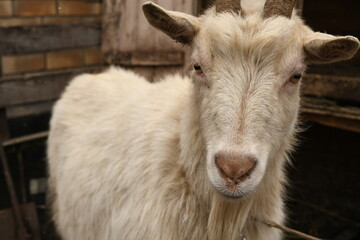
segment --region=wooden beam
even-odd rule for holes
[[[3,147],[7,147],[24,143],[41,139],[46,138],[48,137],[49,133],[48,131],[43,131],[45,132],[41,132],[24,136],[16,138],[11,139],[3,142]]]
[[[304,5],[304,0],[297,0],[296,3],[295,7],[300,13],[301,16],[302,14],[302,13]]]
[[[342,106],[338,106],[335,101],[313,98],[305,98],[302,102],[302,115],[303,120],[308,120],[320,123],[321,124],[346,130],[360,133],[360,108],[353,106],[348,106],[346,107]]]
[[[51,110],[55,102],[56,101],[46,101],[44,102],[39,102],[14,106],[11,106],[6,109],[7,118],[10,119],[22,117],[26,116],[42,114],[44,113],[51,112]]]
[[[351,106],[338,106],[335,101],[328,100],[324,99],[306,97],[302,100],[301,104],[303,113],[304,112],[314,114],[343,118],[355,120],[360,121],[360,109],[359,107]]]
[[[360,122],[359,120],[355,120],[337,117],[331,116],[322,115],[309,113],[306,113],[302,116],[304,120],[306,120],[311,121],[319,123],[323,125],[337,128],[349,131],[356,132],[360,133]]]
[[[24,26],[4,28],[0,28],[0,55],[7,55],[24,54],[51,51],[69,48],[74,48],[90,46],[98,46],[101,42],[101,23],[98,23],[89,23],[65,25],[52,25],[30,26]]]
[[[356,101],[360,102],[360,77],[346,77],[326,75],[314,74],[305,74],[303,81],[303,86],[302,93],[305,95],[309,95],[319,97],[324,97],[337,99],[341,100],[345,100]]]
[[[70,69],[59,71],[52,71],[33,74],[28,74],[12,77],[0,79],[0,108],[3,108],[16,105],[26,104],[57,99],[60,95],[70,80],[76,75],[87,72],[96,72],[102,69],[102,66],[91,67],[74,69]]]

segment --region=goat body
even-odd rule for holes
[[[359,43],[355,37],[337,37],[313,32],[291,11],[284,15],[282,10],[277,17],[269,9],[262,13],[263,1],[242,1],[241,15],[224,11],[216,13],[214,7],[199,18],[165,10],[151,3],[144,4],[144,12],[150,23],[173,38],[191,46],[193,53],[192,58],[195,68],[191,78],[176,75],[167,77],[158,83],[149,83],[143,78],[127,70],[113,67],[101,74],[86,74],[76,77],[70,84],[54,108],[48,147],[49,169],[49,197],[51,201],[53,217],[58,231],[64,240],[84,239],[169,240],[191,239],[196,240],[238,240],[242,234],[251,240],[281,240],[281,232],[253,220],[271,220],[282,224],[284,220],[283,197],[285,178],[284,167],[293,144],[300,99],[299,94],[301,75],[307,62],[331,62],[350,58],[357,51]],[[238,4],[234,4],[236,11],[240,11]],[[262,8],[257,10],[255,2]],[[334,51],[338,54],[327,54]]]

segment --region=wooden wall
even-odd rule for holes
[[[31,186],[46,182],[47,171],[46,162],[46,134],[41,134],[41,138],[34,138],[38,132],[48,131],[50,112],[54,102],[60,95],[71,78],[80,73],[97,71],[103,68],[103,59],[101,50],[102,0],[0,0],[0,145],[4,145],[12,178],[14,182],[15,191],[20,204],[30,202],[35,202],[41,219],[48,215],[44,210],[45,203],[45,189],[33,192]],[[3,214],[10,211],[2,210],[0,214],[0,239],[9,239],[15,232],[12,215]],[[4,167],[0,165],[0,209],[11,208],[9,193],[5,183]],[[9,141],[14,143],[19,140],[34,139],[30,141],[20,141],[22,144],[8,145]],[[44,226],[48,225],[49,220],[42,222]],[[52,239],[47,236],[42,239]],[[3,144],[4,139],[8,141]],[[42,229],[42,233],[47,232]]]
[[[360,52],[358,52],[352,60],[323,65],[313,65],[308,67],[308,73],[303,82],[303,94],[311,98],[303,102],[303,111],[307,113],[307,117],[312,120],[330,126],[340,128],[352,131],[360,132]],[[314,1],[308,0],[304,0],[303,11],[302,13],[306,23],[316,31],[324,32],[335,35],[351,35],[360,38],[360,16],[358,13],[360,6],[360,2],[354,1],[320,0]]]
[[[177,43],[168,36],[152,27],[145,18],[141,6],[147,0],[135,0],[131,1],[119,0],[105,0],[103,38],[102,47],[108,63],[122,66],[131,69],[144,76],[149,80],[156,80],[168,73],[180,72],[187,73],[189,68],[188,62],[189,54],[187,47]],[[198,1],[194,0],[159,0],[155,3],[169,10],[178,11],[190,14],[197,14]]]
[[[101,68],[103,60],[100,48],[101,40],[101,23],[102,5],[101,0],[35,0],[31,1],[17,0],[6,0],[0,2],[0,108],[5,109],[7,117],[11,118],[50,110],[54,100],[58,98],[71,77],[82,72],[97,70]]]

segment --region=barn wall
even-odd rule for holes
[[[87,71],[93,71],[99,69],[103,62],[100,48],[101,40],[101,25],[102,5],[101,0],[40,0],[29,1],[21,0],[6,0],[0,2],[0,108],[6,108],[7,117],[12,118],[39,112],[50,109],[52,104],[45,104],[57,99],[71,77],[75,74]],[[21,106],[25,104],[29,107],[25,112]]]
[[[43,131],[47,131],[51,108],[71,78],[81,73],[98,71],[103,68],[103,57],[100,49],[102,22],[102,0],[0,0],[0,140],[6,140]],[[49,221],[46,217],[45,196],[47,170],[45,153],[46,149],[46,138],[40,138],[36,140],[8,146],[5,149],[11,174],[14,182],[15,190],[19,203],[33,202],[37,205],[38,214],[42,223],[42,232],[48,232],[46,229]],[[5,231],[12,232],[10,221],[2,215],[6,209],[11,207],[9,193],[5,181],[4,170],[0,163],[0,225],[4,231],[0,231],[0,239],[8,239]],[[49,236],[42,239],[54,239]]]
[[[132,70],[150,80],[158,80],[163,76],[170,73],[179,72],[187,74],[190,68],[189,60],[189,50],[187,47],[177,43],[163,33],[151,26],[145,18],[141,6],[148,0],[135,0],[131,1],[119,0],[104,0],[104,17],[102,43],[102,47],[107,63],[121,66]],[[177,11],[192,14],[197,14],[199,0],[158,0],[154,2],[168,10]]]

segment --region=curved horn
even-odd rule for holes
[[[264,7],[263,17],[266,18],[268,18],[272,16],[284,16],[288,18],[291,18],[292,12],[295,5],[295,0],[267,0]]]
[[[241,8],[240,2],[242,1],[240,0],[216,0],[216,12],[222,12],[229,11],[240,12]]]

